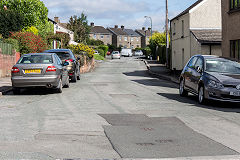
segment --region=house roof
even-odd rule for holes
[[[124,30],[120,28],[108,28],[110,32],[111,31],[113,34],[118,35],[129,35],[125,32],[124,31]]]
[[[62,26],[62,27],[67,29],[67,27],[68,23],[57,23]]]
[[[191,32],[199,42],[203,44],[206,43],[221,43],[222,41],[222,30],[220,29],[197,29],[195,30],[191,30]]]
[[[151,31],[147,30],[136,30],[136,32],[142,36],[145,36],[150,37],[151,35]]]
[[[176,19],[188,13],[189,13],[189,11],[195,7],[204,0],[199,0],[197,1],[188,8],[172,19],[171,21]]]
[[[92,28],[91,26],[91,30],[90,33],[95,33],[106,34],[110,34],[112,33],[103,27],[101,26],[93,26]]]
[[[140,37],[140,35],[133,30],[131,29],[124,29],[123,31],[127,33],[129,36],[136,37]]]

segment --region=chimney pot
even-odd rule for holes
[[[145,31],[145,27],[142,27],[142,30]]]
[[[117,26],[116,24],[114,28],[118,28],[118,24]]]
[[[60,23],[59,17],[54,17],[54,20],[56,23]]]
[[[93,21],[91,24],[91,27],[95,26],[94,25]]]
[[[122,24],[121,29],[124,29],[124,26]]]
[[[151,31],[151,28],[148,28],[149,31]]]

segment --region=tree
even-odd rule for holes
[[[46,23],[48,22],[48,10],[45,6],[43,2],[39,0],[0,0],[0,8],[4,8],[4,6],[7,6],[7,10],[14,11],[20,14],[24,17],[24,25],[23,27],[25,28],[33,26],[37,28],[39,30],[39,34],[45,30]]]
[[[82,43],[86,43],[89,37],[88,36],[90,32],[90,26],[88,26],[88,22],[87,17],[83,12],[80,17],[79,17],[75,15],[70,17],[69,24],[68,22],[67,28],[70,30],[74,32],[74,40],[77,42]]]
[[[15,11],[7,10],[2,10],[4,9],[0,10],[0,33],[4,38],[8,38],[10,36],[10,32],[16,32],[22,30],[22,29],[24,25],[24,17],[19,13]]]

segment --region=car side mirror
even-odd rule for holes
[[[64,61],[63,66],[67,66],[71,63],[68,62],[65,62]]]
[[[198,73],[202,73],[203,71],[203,69],[201,67],[197,66],[196,69]]]

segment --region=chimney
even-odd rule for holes
[[[94,23],[93,22],[90,24],[92,28],[93,26],[94,28]]]
[[[117,30],[118,26],[119,25],[115,25],[114,29],[115,27]]]
[[[142,30],[145,31],[145,27],[142,27]]]
[[[149,31],[151,31],[151,28],[148,28]]]
[[[124,26],[122,24],[121,29],[124,30]]]
[[[60,23],[59,17],[54,17],[54,20],[56,23]]]

